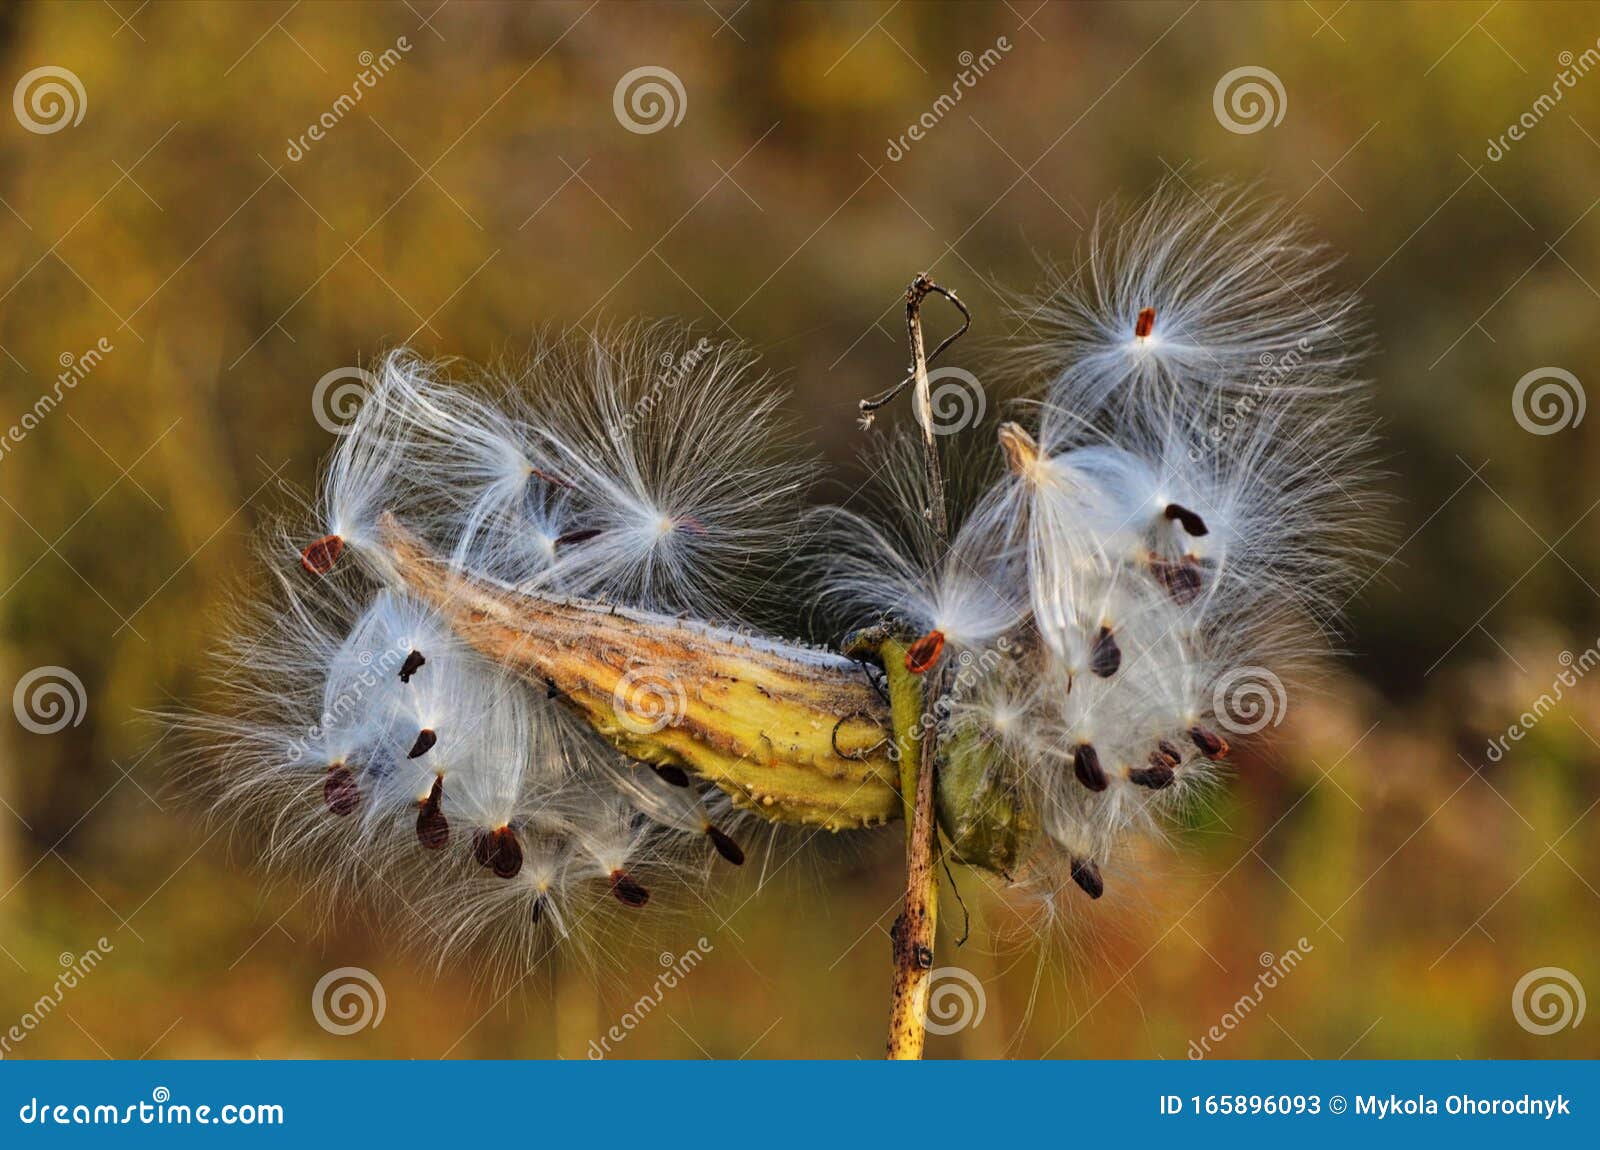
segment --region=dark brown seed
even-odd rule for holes
[[[1135,327],[1135,335],[1139,338],[1146,338],[1152,334],[1157,311],[1151,307],[1145,307],[1138,314]]]
[[[904,661],[906,669],[914,674],[921,674],[927,671],[938,661],[945,644],[945,637],[942,631],[932,630],[915,641],[907,650]]]
[[[1208,758],[1219,759],[1226,757],[1231,749],[1225,739],[1208,728],[1197,725],[1189,729],[1188,734],[1198,749]]]
[[[574,485],[558,476],[533,467],[530,472],[532,476],[536,477],[549,484],[572,491]]]
[[[578,544],[593,539],[602,533],[601,529],[593,528],[589,529],[581,529],[565,533],[555,539],[554,546],[561,547]]]
[[[323,576],[331,572],[344,549],[344,541],[339,535],[326,535],[313,542],[301,552],[301,562],[304,569],[312,574]]]
[[[515,876],[523,866],[523,851],[517,835],[508,827],[501,827],[493,833],[494,847],[491,860],[493,872],[498,878],[509,879]]]
[[[636,908],[643,907],[649,901],[650,892],[634,880],[624,871],[619,869],[611,873],[612,891],[616,898],[625,905]]]
[[[1075,748],[1073,758],[1075,775],[1079,782],[1091,791],[1100,792],[1108,787],[1108,779],[1100,763],[1098,755],[1094,747],[1087,743],[1081,743]]]
[[[1159,740],[1157,750],[1151,754],[1151,760],[1175,769],[1182,765],[1182,751],[1169,740]]]
[[[402,683],[409,683],[412,677],[426,662],[425,657],[418,651],[412,650],[407,656],[399,672],[399,678]]]
[[[1135,784],[1155,790],[1164,789],[1172,785],[1175,779],[1174,771],[1169,767],[1162,765],[1145,768],[1131,769],[1128,773],[1129,780]]]
[[[541,893],[534,901],[531,911],[531,920],[534,925],[538,925],[542,920],[544,912],[545,898]]]
[[[687,787],[689,783],[689,777],[683,769],[674,765],[663,764],[654,766],[657,775],[671,785],[678,787]]]
[[[1097,865],[1090,859],[1072,858],[1071,863],[1071,876],[1076,884],[1092,899],[1098,899],[1103,895],[1104,889],[1103,879]]]
[[[1186,556],[1176,561],[1169,561],[1152,554],[1149,560],[1151,572],[1173,600],[1183,606],[1194,601],[1202,587],[1201,575],[1198,564],[1192,557]]]
[[[706,833],[717,851],[724,859],[733,865],[738,866],[743,865],[745,858],[743,850],[733,838],[715,826],[708,826]]]
[[[1093,643],[1090,658],[1090,667],[1094,674],[1102,678],[1109,678],[1117,672],[1121,665],[1122,653],[1110,627],[1102,625]]]
[[[416,826],[418,840],[424,848],[432,850],[442,849],[448,843],[449,833],[448,821],[442,810],[442,777],[436,777],[429,795],[420,805]]]
[[[1177,521],[1191,537],[1200,537],[1208,534],[1208,528],[1202,517],[1195,512],[1177,503],[1169,503],[1165,509],[1164,516],[1168,521]]]
[[[360,803],[361,794],[354,776],[349,769],[341,765],[331,770],[325,779],[323,791],[324,802],[328,810],[335,815],[343,817],[353,813]]]
[[[433,730],[425,728],[420,730],[413,745],[408,754],[408,759],[415,759],[427,753],[437,743],[437,734]]]

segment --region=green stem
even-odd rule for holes
[[[879,651],[887,677],[900,776],[900,791],[907,829],[907,878],[904,905],[893,930],[894,976],[887,1053],[891,1059],[920,1059],[925,1045],[928,998],[933,962],[938,900],[938,839],[934,813],[933,739],[924,739],[925,687],[923,677],[906,669],[907,645],[892,637],[881,644]]]

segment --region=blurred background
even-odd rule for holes
[[[1556,376],[1574,405],[1594,378],[1600,293],[1600,6],[1589,4],[1225,4],[597,3],[111,3],[0,9],[0,73],[15,99],[0,119],[0,424],[13,427],[0,452],[0,687],[23,696],[52,681],[66,690],[54,720],[15,706],[0,726],[0,1032],[6,1057],[582,1057],[614,1025],[613,1057],[876,1057],[881,1050],[902,846],[898,834],[833,845],[615,947],[599,974],[557,961],[503,995],[403,951],[354,911],[323,924],[303,890],[263,885],[243,844],[210,835],[171,787],[169,750],[139,710],[181,702],[201,686],[213,610],[250,568],[251,531],[313,477],[332,441],[310,403],[315,382],[399,343],[480,361],[518,355],[537,329],[670,315],[752,342],[793,391],[793,414],[845,475],[859,444],[853,405],[901,371],[900,292],[921,269],[962,292],[986,338],[1013,334],[1000,297],[1036,283],[1041,258],[1070,261],[1098,204],[1169,178],[1257,180],[1315,223],[1371,306],[1379,349],[1371,364],[1396,510],[1389,558],[1349,609],[1346,656],[1314,693],[1295,693],[1272,742],[1251,750],[1209,812],[1141,860],[1092,911],[1075,899],[1066,934],[1039,941],[966,875],[972,939],[941,947],[971,1001],[959,1029],[931,1041],[933,1056],[1165,1057],[1597,1056],[1600,1025],[1572,1026],[1583,986],[1600,991],[1600,675],[1589,676],[1600,631],[1600,420],[1514,411],[1518,380]],[[382,1023],[342,1037],[318,1025],[310,1000],[323,974],[346,965],[371,971],[386,993]],[[613,93],[639,67],[670,71],[668,123],[637,119]],[[702,961],[650,1010],[637,1011],[661,970],[706,939]],[[1226,75],[1245,67],[1267,97],[1265,117],[1230,110]],[[949,359],[983,377],[984,347],[975,337]]]

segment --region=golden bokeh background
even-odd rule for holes
[[[1069,261],[1098,203],[1171,178],[1257,181],[1314,221],[1370,304],[1379,347],[1371,366],[1395,505],[1391,556],[1350,609],[1347,654],[1315,693],[1295,692],[1273,740],[1249,749],[1209,813],[1116,874],[1110,895],[1045,944],[1020,931],[971,875],[957,880],[974,917],[971,941],[940,953],[984,988],[982,1021],[930,1043],[933,1056],[1182,1057],[1252,989],[1263,960],[1305,943],[1303,961],[1213,1048],[1222,1057],[1595,1057],[1600,1025],[1536,1034],[1517,1024],[1512,990],[1527,971],[1551,966],[1600,991],[1600,676],[1584,681],[1495,762],[1486,750],[1600,636],[1600,465],[1593,420],[1539,436],[1513,418],[1512,389],[1527,372],[1557,366],[1592,384],[1600,272],[1600,75],[1585,75],[1600,29],[1597,4],[912,4],[152,3],[7,6],[0,15],[0,75],[9,87],[38,67],[66,68],[82,83],[81,120],[31,132],[15,107],[0,122],[0,426],[19,421],[73,364],[91,366],[41,422],[0,454],[0,687],[40,667],[67,667],[85,687],[79,722],[47,735],[0,723],[0,1036],[52,988],[62,961],[107,941],[105,958],[7,1057],[580,1057],[650,989],[667,955],[710,941],[706,959],[614,1046],[618,1057],[874,1057],[881,1049],[901,845],[896,834],[775,854],[766,886],[740,882],[616,945],[598,975],[573,962],[542,966],[505,997],[398,948],[352,906],[324,925],[302,889],[264,886],[248,854],[186,812],[146,710],[181,702],[200,688],[215,608],[251,570],[251,531],[313,479],[330,441],[310,405],[315,381],[399,343],[482,362],[519,354],[538,330],[671,315],[758,346],[818,449],[846,469],[859,443],[852,406],[901,370],[900,290],[921,269],[962,291],[979,323],[950,359],[984,378],[988,341],[1017,334],[1000,297],[1033,286],[1041,257]],[[386,988],[382,1025],[342,1038],[317,1026],[309,1000],[320,976],[342,965],[371,969]],[[618,79],[642,65],[670,69],[684,87],[681,123],[648,133],[627,131],[612,109]],[[1238,66],[1270,69],[1283,86],[1282,122],[1236,134],[1213,111],[1213,88]],[[989,48],[999,57],[919,141],[890,147]],[[356,83],[368,60],[385,73],[317,140],[297,141]],[[1524,139],[1490,144],[1528,114]]]

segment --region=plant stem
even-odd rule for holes
[[[938,752],[937,704],[942,692],[942,669],[936,665],[924,677],[908,668],[906,648],[891,639],[880,648],[890,687],[891,712],[899,751],[900,790],[907,829],[907,874],[903,908],[893,931],[894,976],[887,1053],[891,1059],[921,1059],[925,1047],[927,1012],[936,937],[939,839],[935,815],[935,768]],[[942,562],[949,538],[948,512],[932,409],[930,387],[920,308],[928,293],[938,293],[953,302],[966,321],[957,337],[970,325],[970,316],[956,295],[934,283],[927,275],[918,275],[906,291],[907,334],[912,357],[913,409],[922,433],[928,516],[937,544],[936,562]]]
[[[906,294],[908,340],[912,354],[913,402],[914,412],[922,433],[928,505],[927,512],[935,534],[941,545],[947,543],[949,534],[945,498],[945,491],[934,429],[930,385],[920,313],[922,301],[930,291],[939,290],[926,275],[919,275],[908,288]]]
[[[892,930],[894,970],[887,1054],[890,1059],[921,1059],[925,1045],[927,1012],[938,910],[937,835],[933,809],[934,783],[932,730],[924,731],[924,683],[922,677],[906,669],[906,644],[890,638],[879,649],[888,680],[892,719],[899,756],[901,795],[907,827],[907,877],[904,904]]]

